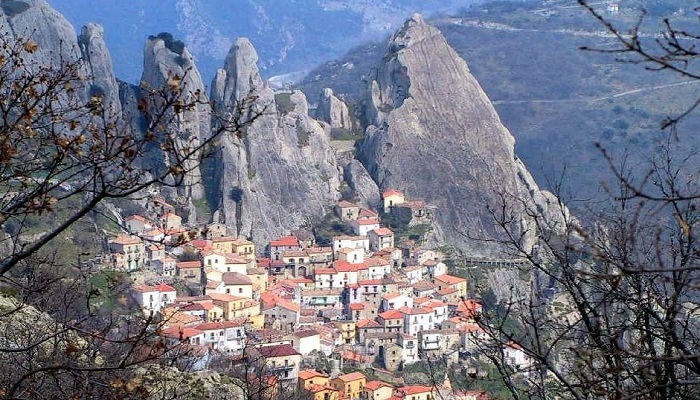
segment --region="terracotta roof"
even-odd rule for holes
[[[389,189],[382,193],[382,197],[385,198],[394,195],[404,196],[403,193],[397,190],[393,189]]]
[[[203,250],[211,248],[212,244],[212,240],[200,239],[194,239],[196,240],[192,240],[189,244],[196,248]]]
[[[376,321],[371,319],[362,319],[364,320],[359,320],[356,324],[357,329],[358,328],[378,328],[382,326]]]
[[[154,292],[176,292],[176,289],[171,286],[162,283],[154,286],[144,285],[134,285],[133,290],[141,293]]]
[[[213,300],[218,301],[224,302],[228,302],[245,299],[245,297],[241,297],[228,294],[224,293],[218,293],[214,292],[216,293],[209,293],[207,296]]]
[[[147,222],[146,218],[140,215],[136,215],[136,214],[125,218],[124,221],[129,221],[134,220],[142,222]]]
[[[349,309],[352,310],[363,310],[365,307],[363,303],[352,303],[350,304],[349,305]]]
[[[278,357],[282,357],[296,355],[300,355],[291,345],[287,344],[280,344],[282,345],[277,345],[258,347],[256,348],[259,353],[265,358]]]
[[[372,280],[362,280],[358,282],[358,285],[363,286],[382,285],[383,283],[384,282],[380,279],[374,279]]]
[[[141,239],[135,236],[121,234],[114,238],[115,239],[110,240],[110,243],[112,243],[120,245],[130,245],[139,244],[143,243]]]
[[[424,200],[416,199],[418,200],[407,201],[395,205],[395,206],[400,207],[413,209],[413,210],[425,208],[425,202]]]
[[[442,295],[440,296],[447,295],[458,292],[457,291],[457,289],[455,289],[452,287],[446,287],[441,290],[437,291],[437,294]]]
[[[404,315],[401,311],[393,309],[378,314],[378,318],[379,317],[385,320],[392,319],[403,319]]]
[[[361,208],[358,214],[358,218],[374,218],[378,217],[378,213],[369,209]]]
[[[379,389],[383,387],[392,387],[393,389],[393,386],[389,384],[382,381],[374,380],[376,381],[370,381],[366,383],[365,388],[373,391]]]
[[[363,263],[353,264],[347,261],[342,260],[338,260],[333,262],[333,266],[337,272],[357,272],[358,270],[367,269],[367,266]]]
[[[332,253],[333,251],[332,247],[310,247],[312,248],[307,248],[306,251],[309,254],[317,254],[328,253]]]
[[[164,317],[165,325],[169,327],[174,326],[183,326],[194,325],[202,322],[202,318],[193,315],[182,312],[178,310],[174,307],[168,307],[163,311]]]
[[[301,370],[303,371],[299,371],[298,376],[299,379],[304,379],[304,380],[316,377],[327,377],[327,375],[322,373],[315,370]]]
[[[349,208],[358,207],[357,205],[348,201],[344,200],[341,200],[336,203],[339,208]]]
[[[196,325],[194,328],[203,331],[218,330],[236,327],[241,327],[245,325],[243,321],[231,320],[229,321],[211,322],[207,322]]]
[[[435,281],[439,281],[450,285],[459,283],[466,282],[466,279],[449,275],[440,275],[435,277]]]
[[[447,307],[447,304],[446,304],[441,301],[437,299],[429,299],[429,300],[422,304],[421,303],[421,307],[427,308],[429,310],[433,310],[439,307]]]
[[[398,292],[392,292],[394,293],[389,293],[382,296],[382,299],[389,300],[402,296],[404,296],[404,295]]]
[[[172,326],[161,331],[164,336],[165,336],[182,340],[185,340],[203,333],[199,330],[191,327],[186,327]]]
[[[287,300],[281,299],[276,302],[275,306],[277,306],[291,311],[298,312],[300,311],[300,306],[297,304]]]
[[[357,372],[354,372],[342,375],[339,375],[336,379],[340,380],[344,382],[349,382],[358,380],[362,379],[366,379],[366,376],[360,372],[355,371]]]
[[[300,244],[298,238],[297,238],[293,236],[284,236],[276,240],[274,240],[270,242],[270,246],[273,247],[299,246]]]
[[[387,260],[383,258],[379,257],[372,257],[364,260],[364,262],[367,266],[371,267],[384,266],[388,266],[392,264]]]
[[[405,386],[397,389],[397,392],[398,391],[405,394],[406,395],[413,395],[423,393],[429,393],[433,391],[433,387],[431,386],[415,385],[408,385],[410,386]]]
[[[422,280],[417,282],[413,285],[414,290],[419,291],[427,291],[434,290],[436,286],[432,283],[426,280]]]
[[[391,236],[395,233],[390,229],[385,227],[381,228],[375,229],[371,232],[379,236]]]
[[[307,257],[308,255],[305,251],[301,250],[289,250],[291,251],[286,251],[282,253],[282,257]]]
[[[312,329],[313,330],[297,331],[292,335],[298,338],[303,338],[315,336],[320,334],[317,331]]]
[[[373,218],[370,218],[366,219],[362,219],[354,221],[359,225],[361,226],[374,225],[378,225],[380,224],[378,220]]]
[[[338,272],[333,268],[317,268],[314,270],[314,274],[317,275],[330,275],[335,274]]]
[[[188,269],[201,268],[202,265],[200,261],[185,261],[181,262],[177,262],[176,266],[180,269]]]
[[[432,311],[421,307],[416,307],[410,308],[405,306],[398,309],[399,312],[409,315],[419,315],[432,314]]]
[[[230,242],[234,242],[237,238],[233,236],[225,236],[223,237],[216,237],[212,238],[212,242],[215,243]]]
[[[252,285],[252,280],[246,275],[236,272],[224,272],[222,275],[222,279],[225,285]]]

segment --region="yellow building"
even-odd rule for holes
[[[356,340],[356,326],[354,321],[340,321],[336,323],[341,333],[342,339],[344,344],[354,344]]]
[[[363,392],[366,384],[366,377],[360,372],[352,372],[352,373],[341,375],[331,381],[332,386],[339,392],[341,398],[352,400],[359,399]]]
[[[365,387],[366,399],[371,400],[385,400],[390,399],[393,395],[393,386],[387,383],[381,381],[375,380],[366,383]]]
[[[245,239],[240,238],[231,242],[231,252],[240,256],[242,256],[249,260],[255,260],[255,247],[254,243],[250,241]]]
[[[329,379],[327,375],[314,370],[304,370],[299,372],[299,388],[304,390],[312,394],[314,400],[339,400],[339,392],[329,384]]]
[[[268,290],[268,271],[264,268],[256,268],[248,268],[246,274],[252,281],[253,289],[254,293],[260,293]]]
[[[439,275],[434,278],[434,283],[437,287],[438,292],[447,288],[452,288],[457,290],[457,296],[460,298],[466,298],[467,294],[467,279],[453,276],[449,275]]]

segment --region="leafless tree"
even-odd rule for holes
[[[55,258],[62,245],[55,244],[69,229],[106,201],[129,197],[154,185],[179,186],[187,181],[188,174],[215,150],[218,138],[225,134],[242,135],[244,127],[260,113],[247,109],[255,99],[251,97],[227,115],[216,114],[204,94],[187,87],[185,76],[170,74],[164,87],[141,87],[139,109],[148,125],[143,132],[131,127],[101,94],[90,94],[82,60],[65,60],[55,65],[42,64],[33,55],[40,49],[31,38],[9,39],[2,35],[0,43],[0,288],[2,292],[0,311],[0,362],[0,398],[69,399],[147,398],[153,393],[141,384],[135,368],[158,364],[168,366],[183,358],[190,349],[164,340],[160,334],[163,321],[144,316],[129,298],[129,278],[118,272],[94,271],[89,265],[81,262],[78,250],[74,262],[66,263]],[[175,122],[187,112],[199,107],[209,108],[216,127],[209,136],[195,140],[184,139]],[[152,169],[148,161],[156,152],[168,162]],[[31,229],[38,221],[43,225],[38,233]]]
[[[517,199],[504,195],[502,205],[490,208],[495,221],[508,238],[505,242],[511,250],[530,262],[524,269],[529,287],[528,295],[503,298],[492,308],[483,313],[479,322],[491,339],[482,345],[483,351],[501,371],[514,398],[635,399],[700,399],[700,248],[698,241],[700,186],[700,162],[698,150],[686,148],[675,133],[679,123],[698,107],[698,98],[686,111],[664,119],[658,145],[649,156],[649,165],[645,174],[632,174],[623,159],[617,159],[601,148],[617,185],[606,187],[610,202],[607,207],[594,215],[572,216],[562,204],[556,226],[533,209],[529,217],[535,221],[538,238],[535,248],[523,246],[511,210],[525,206]],[[615,26],[591,3],[580,0],[581,4],[616,37],[619,47],[597,50],[615,54],[620,61],[644,64],[648,69],[673,71],[688,79],[700,79],[695,65],[700,35],[675,28],[669,20],[664,21],[665,31],[650,41],[644,40],[641,29],[644,12],[637,24],[626,32]]]

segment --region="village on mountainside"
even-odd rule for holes
[[[329,245],[318,245],[311,231],[298,230],[268,243],[257,243],[230,235],[223,223],[211,223],[198,229],[183,225],[173,206],[155,194],[149,198],[146,215],[131,215],[123,218],[124,232],[109,240],[110,255],[103,258],[102,267],[126,272],[133,276],[132,299],[146,316],[162,321],[161,334],[169,344],[182,344],[196,349],[189,363],[196,369],[207,369],[216,357],[248,363],[252,357],[263,361],[261,368],[281,385],[309,392],[317,400],[370,398],[376,400],[396,399],[419,400],[435,399],[438,392],[449,392],[449,399],[488,399],[488,394],[482,391],[454,391],[446,373],[430,385],[408,385],[396,373],[421,360],[433,362],[438,360],[450,369],[458,368],[473,375],[479,373],[474,366],[480,356],[477,348],[488,339],[476,321],[481,310],[481,302],[469,296],[467,279],[450,274],[442,253],[406,239],[396,244],[395,232],[382,224],[381,218],[400,217],[414,225],[429,222],[432,208],[420,199],[408,200],[401,191],[391,189],[382,194],[383,210],[373,211],[346,200],[338,201],[334,209],[335,218],[352,230],[352,234],[333,236]],[[517,345],[502,347],[502,356],[515,368],[528,368],[530,360]],[[317,366],[319,357],[330,362],[324,368]]]

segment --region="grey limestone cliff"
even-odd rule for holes
[[[329,88],[325,88],[321,93],[319,97],[318,106],[315,114],[318,119],[329,123],[332,129],[340,129],[348,131],[352,130],[353,126],[350,114],[347,105],[333,94],[333,90]]]
[[[90,76],[92,81],[89,91],[90,96],[102,96],[104,107],[107,107],[114,118],[121,118],[121,104],[119,100],[119,88],[113,71],[113,67],[111,57],[104,40],[104,31],[101,26],[93,23],[89,23],[82,28],[81,33],[78,38],[78,44]]]
[[[333,152],[329,144],[329,131],[323,124],[309,117],[307,100],[301,92],[275,94],[261,79],[257,65],[257,53],[250,42],[244,38],[236,41],[227,56],[224,68],[219,70],[212,84],[212,99],[218,107],[218,115],[236,116],[250,123],[236,134],[222,136],[218,178],[220,210],[227,226],[236,234],[263,241],[290,231],[308,223],[309,219],[322,218],[339,196],[339,173]]]
[[[489,99],[470,72],[466,63],[447,43],[439,31],[426,23],[420,15],[413,15],[391,39],[383,63],[374,71],[364,113],[368,126],[359,157],[382,189],[393,188],[403,190],[408,197],[423,198],[436,207],[435,218],[446,241],[475,255],[487,255],[496,249],[483,242],[469,238],[495,239],[500,236],[487,207],[499,208],[503,194],[517,214],[524,204],[546,208],[549,196],[542,194],[527,170],[516,159],[514,152],[514,139],[501,122]],[[527,217],[521,212],[520,229],[524,231],[528,223]]]
[[[193,109],[187,109],[181,114],[173,118],[167,129],[174,129],[180,149],[186,146],[192,148],[198,146],[200,141],[210,137],[210,110],[205,88],[200,74],[196,67],[192,56],[182,42],[173,38],[171,34],[163,33],[149,37],[146,43],[144,51],[144,69],[141,81],[149,88],[157,88],[166,87],[175,76],[182,81],[183,98],[186,103],[199,99],[199,103]],[[178,187],[177,194],[181,201],[201,200],[204,196],[204,187],[197,158],[183,162],[186,173],[182,186]],[[194,209],[190,204],[190,213]]]
[[[362,205],[371,209],[376,210],[380,209],[381,200],[379,188],[365,168],[358,160],[351,160],[344,168],[344,178],[352,191],[354,197],[358,199]]]

